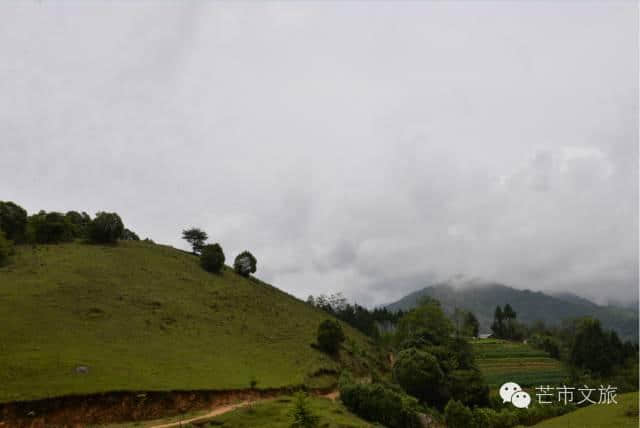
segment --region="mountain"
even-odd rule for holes
[[[509,303],[517,313],[518,320],[528,323],[541,320],[550,325],[557,325],[563,320],[586,316],[594,317],[600,319],[604,328],[613,329],[618,332],[621,338],[638,341],[638,312],[631,309],[609,306],[601,306],[582,298],[569,293],[562,293],[554,296],[528,290],[520,290],[500,284],[494,283],[462,287],[455,287],[445,282],[416,291],[387,306],[389,310],[408,309],[415,307],[423,296],[429,296],[439,300],[446,312],[452,313],[456,307],[472,311],[477,317],[481,325],[481,331],[489,332],[495,307]]]
[[[241,277],[228,267],[220,274],[211,274],[201,268],[197,257],[170,247],[142,242],[124,241],[113,247],[75,243],[56,245],[18,246],[10,264],[0,269],[0,312],[3,318],[0,333],[0,402],[115,391],[219,390],[246,389],[255,382],[258,388],[273,388],[303,385],[310,387],[329,387],[336,382],[338,366],[361,367],[380,367],[377,352],[366,337],[343,323],[347,349],[356,348],[361,352],[343,352],[339,361],[314,348],[318,325],[330,316],[258,279]]]

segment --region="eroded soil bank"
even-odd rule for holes
[[[84,427],[89,425],[149,420],[169,417],[192,411],[217,407],[244,401],[251,401],[269,398],[292,393],[300,388],[290,388],[268,389],[261,390],[255,389],[224,391],[192,391],[114,392],[81,396],[67,396],[31,401],[4,403],[0,404],[0,428],[11,427],[21,428],[60,427]],[[313,393],[325,393],[329,390],[314,390]]]

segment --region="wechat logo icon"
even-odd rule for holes
[[[507,382],[502,385],[499,390],[500,397],[503,399],[503,403],[510,402],[517,408],[527,408],[531,402],[531,398],[529,394],[521,389],[519,385],[513,382]]]

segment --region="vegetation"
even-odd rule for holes
[[[290,428],[292,424],[292,412],[295,407],[295,396],[284,396],[277,399],[263,402],[245,408],[241,408],[213,419],[208,426],[212,428],[221,426],[239,428]],[[369,428],[371,425],[350,412],[345,406],[340,403],[321,397],[308,396],[306,400],[309,412],[318,418],[318,426],[325,428]]]
[[[208,237],[207,233],[198,228],[191,228],[182,231],[182,239],[186,240],[192,247],[193,254],[200,254],[203,248]]]
[[[320,418],[312,412],[307,394],[300,392],[295,395],[294,406],[292,412],[293,423],[291,424],[291,428],[314,428],[318,426]]]
[[[393,376],[395,381],[409,394],[427,403],[438,403],[446,392],[443,391],[444,385],[444,374],[436,358],[431,354],[412,347],[404,350],[399,353],[395,364],[393,368]]]
[[[533,387],[546,384],[557,385],[569,378],[569,372],[562,362],[550,357],[546,351],[536,348],[530,344],[519,343],[498,339],[475,339],[471,343],[477,365],[490,387],[496,388],[508,381],[516,381],[520,385]]]
[[[89,226],[89,237],[92,242],[97,243],[114,243],[123,236],[124,229],[124,225],[118,213],[98,212],[95,217],[91,222]]]
[[[422,409],[416,399],[404,393],[400,390],[378,383],[368,384],[355,382],[348,373],[344,373],[340,381],[340,388],[341,400],[351,411],[367,420],[379,423],[390,428],[415,428],[420,427],[419,414]]]
[[[246,277],[251,274],[256,272],[257,265],[257,261],[255,257],[248,251],[244,251],[235,258],[234,263],[234,269],[237,273]]]
[[[6,265],[8,263],[9,257],[13,252],[13,242],[7,239],[6,238],[4,232],[0,229],[0,266]]]
[[[336,354],[345,339],[344,333],[340,324],[336,321],[328,319],[319,324],[317,335],[317,341],[320,349],[330,354]]]
[[[455,400],[450,400],[447,404],[444,411],[445,419],[448,428],[469,428],[474,426],[474,420],[473,415],[470,409],[460,402]]]
[[[307,303],[320,309],[347,323],[372,338],[379,339],[383,332],[387,330],[392,330],[398,320],[404,316],[404,311],[391,312],[385,308],[377,308],[370,310],[357,304],[349,304],[341,293],[330,295],[308,296]]]
[[[436,299],[440,302],[445,313],[452,315],[457,308],[473,312],[480,324],[480,333],[488,333],[494,318],[494,311],[497,305],[509,304],[517,314],[518,323],[530,325],[543,319],[550,328],[560,327],[563,321],[584,317],[599,319],[604,329],[616,331],[622,340],[638,341],[638,310],[611,306],[601,306],[587,300],[566,293],[562,295],[552,295],[526,290],[520,290],[495,283],[477,284],[467,287],[456,287],[445,283],[428,287],[408,295],[396,302],[385,307],[391,311],[408,310],[419,306],[421,299],[426,296]],[[529,336],[527,331],[523,337]]]
[[[45,244],[68,242],[74,239],[74,229],[69,219],[62,214],[57,212],[50,212],[40,211],[39,213],[28,217],[27,236],[27,240],[32,243]]]
[[[220,273],[224,266],[225,256],[223,251],[220,245],[217,243],[213,244],[205,245],[202,249],[200,257],[200,261],[201,265],[206,271],[216,273]]]
[[[639,424],[638,411],[638,401],[639,397],[637,392],[633,393],[622,394],[617,396],[618,404],[596,404],[585,407],[559,417],[551,418],[534,426],[538,428],[572,427],[591,428],[611,427],[622,428],[637,428]]]
[[[20,243],[26,239],[27,213],[22,207],[10,201],[4,202],[0,201],[0,231],[4,232],[6,239]]]
[[[87,245],[77,242],[60,245],[16,246],[11,265],[0,269],[0,309],[4,324],[0,332],[0,383],[0,402],[37,399],[54,396],[128,390],[246,389],[250,375],[260,380],[259,389],[320,383],[324,388],[335,384],[341,367],[382,370],[381,357],[366,337],[348,326],[342,325],[345,337],[363,351],[352,355],[345,353],[337,360],[310,346],[315,340],[318,326],[328,315],[255,278],[245,278],[224,267],[220,275],[208,275],[198,264],[198,259],[170,247],[135,241],[121,241],[118,246]],[[75,368],[81,365],[88,367],[88,373],[77,373]]]

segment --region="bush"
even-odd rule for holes
[[[205,270],[210,272],[217,273],[221,272],[224,265],[225,260],[225,256],[223,252],[222,247],[218,243],[206,245],[202,248],[200,258],[201,265]]]
[[[489,405],[489,388],[485,382],[483,377],[480,371],[476,369],[471,369],[467,370],[454,370],[449,373],[448,378],[449,391],[452,398],[460,401],[469,406],[477,406],[481,407]]]
[[[460,402],[455,400],[450,400],[445,407],[445,420],[448,428],[468,428],[473,426],[473,421],[474,419],[471,410]]]
[[[122,220],[117,213],[98,212],[89,227],[89,236],[91,241],[97,243],[113,243],[122,237],[124,230],[124,226]]]
[[[317,341],[320,348],[330,354],[335,354],[339,350],[340,346],[345,339],[345,337],[341,326],[338,321],[330,320],[325,320],[319,325],[317,335]]]
[[[39,213],[28,218],[28,229],[27,234],[29,241],[44,244],[70,241],[74,238],[73,226],[67,217],[61,213],[55,212],[47,213],[41,210]]]
[[[126,228],[125,228],[122,234],[121,239],[124,240],[135,241],[139,241],[140,239],[138,235],[134,232]]]
[[[6,238],[4,232],[0,230],[0,266],[7,264],[9,256],[13,253],[13,242],[7,239]]]
[[[357,384],[346,378],[341,378],[340,385],[340,393],[342,402],[354,413],[369,421],[380,423],[390,428],[416,428],[421,427],[419,416],[420,407],[416,399],[400,392],[394,391],[378,383],[372,384]]]
[[[298,393],[295,397],[294,406],[292,412],[292,416],[294,420],[291,426],[293,428],[313,428],[318,426],[319,417],[312,413],[308,400],[308,396],[304,393]]]
[[[248,276],[252,273],[256,272],[257,261],[255,257],[248,251],[244,251],[235,258],[234,265],[234,270],[241,275]]]
[[[429,404],[442,405],[446,396],[443,390],[444,386],[445,377],[436,357],[429,353],[415,348],[410,348],[402,351],[398,354],[397,359],[393,367],[393,377],[398,384],[409,394],[416,397]]]
[[[4,232],[6,239],[16,242],[22,242],[25,240],[27,223],[27,212],[20,206],[10,201],[4,202],[0,201],[0,230]]]
[[[76,211],[69,211],[64,215],[72,225],[73,234],[74,238],[88,238],[88,232],[91,221],[91,219],[87,213],[82,211],[82,215]]]

